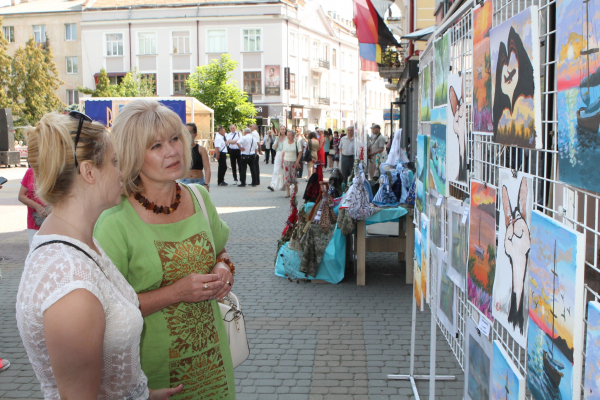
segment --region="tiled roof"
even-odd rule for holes
[[[22,2],[14,6],[0,7],[0,16],[5,15],[23,14],[32,13],[66,12],[71,11],[81,11],[84,3],[90,0],[36,0],[34,1]]]
[[[238,5],[249,4],[278,3],[283,3],[295,6],[298,2],[302,6],[305,2],[301,0],[296,1],[292,0],[211,0],[141,0],[88,0],[87,9],[99,9],[125,7],[159,7],[164,6],[168,7],[173,6],[195,5],[202,6],[206,6],[215,5],[216,3],[229,4],[240,4]]]

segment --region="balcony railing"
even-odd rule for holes
[[[328,97],[320,97],[316,99],[318,104],[323,105],[330,105],[330,98]]]
[[[319,68],[331,69],[330,68],[330,62],[319,58],[318,63]]]

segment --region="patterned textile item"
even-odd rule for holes
[[[337,198],[341,197],[343,193],[342,186],[343,177],[340,169],[335,167],[331,173],[329,180],[329,193],[333,198]]]
[[[411,186],[410,187],[407,197],[404,203],[402,204],[413,205],[415,204],[416,190],[416,179],[414,179]]]
[[[356,223],[348,214],[346,208],[340,208],[338,213],[337,220],[337,228],[341,230],[342,235],[346,236],[350,234],[354,231]]]
[[[391,188],[390,182],[390,178],[391,174],[388,172],[381,174],[380,181],[380,187],[377,193],[372,202],[375,205],[382,207],[394,207],[398,205],[398,200],[394,194]]]
[[[320,217],[319,224],[324,232],[327,232],[332,224],[335,225],[336,223],[336,216],[333,209],[333,203],[331,197],[327,192],[324,183],[323,185],[322,191],[323,195],[323,200],[321,203]]]
[[[297,251],[289,248],[289,244],[287,247],[285,245],[280,248],[278,253],[282,259],[285,272],[285,275],[291,283],[294,279],[298,282],[301,280],[306,279],[306,274],[301,273],[299,269],[300,265],[300,259]]]
[[[321,193],[320,192],[321,190],[319,184],[318,175],[315,171],[310,177],[307,183],[303,198],[307,202],[315,202]]]
[[[297,183],[297,171],[295,167],[296,162],[294,161],[284,161],[283,169],[284,183],[285,186],[291,186]]]
[[[358,163],[358,172],[355,177],[351,186],[346,194],[345,203],[348,210],[347,212],[350,217],[355,220],[365,220],[377,211],[369,205],[369,196],[366,189],[365,182],[365,177],[362,166],[362,163]]]
[[[326,232],[322,230],[320,225],[311,224],[300,241],[302,252],[299,271],[313,277],[317,275],[319,265],[327,247],[333,235],[336,226],[332,224]]]

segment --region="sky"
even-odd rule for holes
[[[353,0],[312,0],[315,1],[319,1],[322,7],[325,12],[330,11],[335,11],[345,19],[350,20],[353,18]]]

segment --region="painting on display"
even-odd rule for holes
[[[491,381],[491,392],[490,400],[525,400],[525,379],[511,360],[508,354],[499,340],[495,340],[493,344],[493,363]]]
[[[420,107],[421,122],[429,122],[431,118],[431,106],[432,108],[431,99],[431,68],[429,63],[421,70],[421,109]]]
[[[585,2],[581,0],[557,0],[556,46],[558,105],[558,136],[559,176],[561,181],[600,194],[600,175],[596,172],[594,165],[600,156],[600,54],[599,50],[600,30],[600,2],[596,0]]]
[[[429,150],[429,175],[428,179],[430,188],[434,189],[440,194],[445,197],[448,190],[448,183],[446,179],[446,107],[433,109],[430,127]]]
[[[532,148],[542,148],[541,115],[541,93],[539,85],[540,79],[539,62],[539,47],[538,10],[537,6],[531,6],[490,31],[491,58],[493,98],[492,108],[493,128],[493,140],[497,143]]]
[[[449,71],[450,59],[450,33],[448,30],[442,37],[442,38],[434,42],[434,75],[433,73],[434,81],[434,96],[433,107],[447,106],[447,75]]]
[[[281,81],[280,76],[280,65],[265,65],[265,96],[280,96],[280,86]]]
[[[527,387],[531,392],[534,399],[579,399],[583,356],[583,321],[584,306],[583,302],[585,249],[585,235],[569,228],[537,211],[533,211],[531,217],[531,242],[529,276],[529,295],[527,355]]]
[[[430,223],[429,219],[423,212],[421,215],[421,254],[421,280],[423,297],[426,303],[429,303],[430,299],[429,267],[429,229]]]
[[[447,180],[464,184],[468,184],[467,155],[466,151],[467,131],[466,133],[467,125],[466,103],[464,100],[464,90],[465,84],[464,79],[464,74],[448,74],[448,104],[446,128],[447,128],[447,134],[446,138],[447,144]]]
[[[473,22],[474,26],[473,39],[473,69],[474,73],[473,92],[473,131],[479,134],[493,134],[492,105],[492,82],[491,67],[490,44],[490,32],[492,24],[492,0],[487,0],[480,6],[475,7],[473,11]]]
[[[451,335],[455,335],[456,330],[457,310],[457,297],[455,291],[455,286],[453,282],[448,276],[448,270],[449,270],[446,253],[444,253],[443,249],[435,248],[435,250],[438,254],[437,259],[438,264],[437,279],[438,288],[437,289],[437,315],[438,319]]]
[[[468,300],[489,319],[493,321],[491,309],[492,303],[492,290],[495,276],[496,258],[495,218],[496,212],[496,188],[471,179],[471,200],[469,234],[469,249],[467,283]]]
[[[421,233],[417,230],[415,230],[415,249],[414,272],[414,285],[413,289],[414,295],[418,310],[422,311],[424,310],[424,306],[422,286],[422,276],[421,269],[422,251],[421,247],[422,243],[422,238]]]
[[[434,190],[430,190],[428,195],[429,211],[430,226],[429,233],[431,242],[437,247],[443,248],[444,242],[444,218],[442,212],[443,203],[438,206],[439,194]]]
[[[584,400],[600,400],[600,303],[596,301],[592,301],[588,303],[587,331],[586,340],[585,374],[584,381]]]
[[[417,171],[416,192],[417,190],[416,205],[420,212],[425,211],[427,187],[428,181],[429,137],[424,135],[418,135],[417,140]]]
[[[467,317],[466,328],[465,365],[466,363],[465,372],[464,399],[469,400],[490,399],[490,384],[493,352],[493,348],[491,343],[486,337],[478,332],[475,322],[469,317]]]
[[[527,342],[527,317],[528,295],[527,288],[528,284],[527,277],[531,244],[531,216],[533,205],[533,179],[531,175],[518,172],[514,178],[512,171],[502,167],[499,172],[500,192],[499,196],[500,204],[500,212],[497,259],[493,291],[493,301],[492,314],[502,325],[521,347],[525,347]]]
[[[466,275],[469,243],[468,231],[469,225],[469,207],[462,205],[461,201],[453,198],[448,199],[448,224],[449,228],[448,241],[448,265],[449,263],[448,275],[458,288],[465,292]]]

